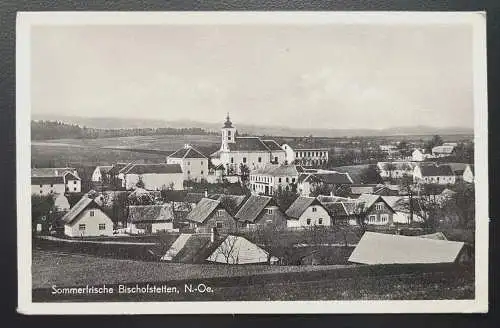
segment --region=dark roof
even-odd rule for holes
[[[129,206],[128,209],[129,210],[128,217],[128,221],[133,223],[140,222],[168,221],[173,221],[173,214],[172,207],[168,205],[142,205],[140,206]]]
[[[185,202],[190,203],[199,203],[205,196],[205,194],[203,193],[193,193],[188,192],[185,197],[184,200]]]
[[[313,173],[308,176],[309,177],[304,177],[302,181],[317,182],[321,182],[327,184],[352,184],[353,182],[349,175],[349,173],[331,172],[327,172],[323,173]],[[299,180],[300,182],[300,177]]]
[[[312,197],[308,197],[300,196],[294,201],[286,211],[285,214],[289,217],[293,219],[298,219],[304,212],[309,206],[313,205],[313,204],[322,206],[322,205],[316,198]]]
[[[283,150],[278,143],[274,140],[262,140],[262,142],[266,145],[269,150],[274,151],[283,151]]]
[[[114,164],[110,170],[109,169],[108,174],[113,175],[117,175],[120,171],[122,169],[128,165],[130,164],[124,163],[116,163],[118,164]]]
[[[206,198],[202,198],[199,202],[195,208],[187,215],[186,220],[192,221],[194,222],[203,223],[212,213],[220,204],[220,202],[212,199]]]
[[[95,167],[91,166],[82,166],[76,168],[78,175],[82,181],[90,181],[93,173],[95,169]]]
[[[35,185],[54,184],[64,184],[64,180],[63,176],[35,176],[31,177],[31,185]]]
[[[122,173],[127,174],[169,174],[182,173],[181,165],[177,164],[133,164]]]
[[[268,147],[257,137],[236,137],[235,139],[235,143],[228,143],[229,149],[231,151],[265,151],[269,151]]]
[[[75,171],[75,168],[64,167],[62,168],[32,168],[31,171],[31,176],[35,177],[40,177],[59,176],[63,176],[65,172],[69,171],[71,172]]]
[[[86,195],[84,195],[66,214],[62,217],[62,221],[68,224],[75,220],[81,212],[90,206],[92,206],[96,208],[100,208],[98,204],[92,199],[90,198]]]
[[[254,222],[262,211],[271,201],[273,197],[258,195],[251,195],[242,206],[236,214],[235,218],[243,222],[247,221],[250,222]]]
[[[233,128],[232,123],[229,116],[229,114],[228,112],[226,119],[226,120],[223,127],[226,128]]]
[[[298,176],[303,172],[303,168],[301,166],[297,165],[273,165],[271,164],[253,171],[250,173],[253,175],[258,175],[281,176]]]
[[[353,183],[357,184],[361,184],[362,183],[361,178],[362,175],[364,170],[370,166],[368,165],[355,165],[351,166],[349,166],[335,167],[330,169],[341,173],[348,173],[350,177],[353,181]]]
[[[330,150],[326,147],[318,143],[313,139],[312,141],[300,140],[289,140],[283,143],[291,147],[294,151],[299,150],[299,151],[306,150]]]
[[[202,153],[191,146],[184,148],[182,148],[169,155],[168,158],[207,158],[206,156],[202,154]]]
[[[221,194],[213,194],[209,196],[209,198],[220,201],[222,205],[225,199],[230,199],[234,201],[236,209],[236,211],[239,209],[244,202],[247,197],[246,195],[239,195]]]
[[[79,177],[71,172],[67,171],[69,172],[65,172],[64,175],[63,175],[66,180],[80,180],[80,177]]]
[[[454,172],[453,171],[449,165],[444,164],[442,165],[422,165],[420,168],[423,177],[424,176],[453,176]]]
[[[162,192],[164,192],[165,198],[167,201],[182,202],[184,201],[187,194],[187,191],[185,190],[166,190]]]
[[[379,195],[367,194],[361,194],[357,200],[359,205],[359,203],[365,204],[364,205],[363,211],[366,212],[377,202],[381,201],[385,203],[389,209],[393,212],[395,212],[395,211],[391,205],[383,197]]]
[[[323,203],[323,205],[327,211],[332,217],[346,216],[349,214],[348,213],[342,202],[330,202],[328,203]]]

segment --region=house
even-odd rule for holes
[[[235,216],[241,226],[251,229],[261,226],[268,226],[280,229],[287,226],[287,220],[285,215],[277,205],[275,200],[272,197],[259,195],[250,195],[238,211]]]
[[[118,173],[122,175],[122,186],[128,190],[132,189],[137,185],[139,181],[142,181],[144,189],[151,190],[160,190],[170,188],[174,190],[182,190],[183,188],[184,175],[181,166],[178,164],[132,164],[126,166]]]
[[[278,262],[278,258],[270,255],[270,253],[244,237],[232,235],[229,235],[217,244],[220,244],[206,260],[210,262],[225,264],[259,264],[268,263],[273,264]]]
[[[436,164],[430,164],[428,165],[419,165],[415,167],[413,175],[413,179],[415,183],[422,184],[439,184],[444,185],[451,184],[455,184],[456,180],[455,174],[449,165],[444,164],[440,165]]]
[[[471,164],[463,163],[448,163],[446,164],[450,166],[454,173],[457,181],[462,181],[470,183],[474,183],[474,173],[473,168],[475,167]]]
[[[416,165],[416,163],[412,162],[406,162],[400,161],[402,162],[377,162],[377,169],[381,178],[386,179],[390,178],[395,179],[399,179],[405,176],[411,176]]]
[[[233,216],[236,215],[237,212],[241,207],[247,198],[247,196],[245,195],[240,195],[220,194],[213,194],[208,197],[211,199],[213,199],[221,202],[229,213]]]
[[[413,213],[410,213],[410,209],[409,198],[405,196],[382,196],[382,198],[395,212],[392,219],[394,224],[411,224],[412,222],[416,222],[420,223],[424,222],[422,215],[422,211],[417,199],[413,199]]]
[[[435,157],[444,157],[453,156],[455,153],[455,146],[451,145],[443,145],[439,146],[436,146],[432,148],[432,155]]]
[[[349,262],[356,263],[373,265],[378,264],[407,264],[452,263],[461,262],[464,247],[464,243],[444,240],[440,240],[410,236],[396,235],[371,232],[365,232],[349,258]]]
[[[393,218],[395,211],[387,202],[382,196],[370,194],[361,194],[357,199],[357,203],[361,205],[359,209],[360,213],[362,216],[365,224],[377,226],[386,225],[390,226],[394,224]]]
[[[323,165],[327,163],[328,159],[329,149],[325,148],[312,147],[312,145],[295,144],[289,143],[285,143],[280,147],[285,151],[286,155],[286,162],[289,164],[297,164],[307,166],[311,166],[315,167]]]
[[[474,183],[474,165],[470,164],[471,165],[467,165],[462,176],[462,180],[469,183]]]
[[[85,195],[62,217],[62,221],[64,224],[64,234],[70,237],[103,236],[109,236],[113,235],[113,223],[107,214],[105,214],[99,205],[91,198],[87,195]]]
[[[166,160],[167,164],[179,164],[181,167],[184,174],[184,181],[192,181],[199,182],[207,180],[208,173],[208,164],[209,160],[206,156],[196,149],[187,143],[184,147],[167,156]]]
[[[241,137],[237,135],[237,130],[233,126],[228,114],[226,121],[221,130],[221,146],[219,150],[211,154],[212,163],[216,166],[221,164],[225,167],[227,175],[241,175],[240,167],[244,165],[250,170],[261,168],[269,164],[283,164],[285,161],[285,153],[274,140],[262,140],[257,137]]]
[[[333,191],[343,186],[347,186],[352,185],[353,181],[348,173],[341,173],[334,171],[321,171],[316,173],[303,173],[299,175],[297,189],[300,195],[304,196],[308,196],[317,188],[327,189]]]
[[[303,167],[296,165],[270,165],[250,172],[250,189],[252,193],[256,194],[273,195],[276,190],[281,186],[281,188],[291,190],[295,189],[297,184],[299,175],[303,172]]]
[[[390,145],[380,145],[379,147],[380,151],[388,155],[392,155],[397,152],[397,147],[396,145],[392,145],[388,144]]]
[[[59,193],[58,195],[57,193],[54,199],[54,206],[56,210],[57,211],[61,212],[66,211],[70,209],[70,205],[67,198],[65,197],[63,193]]]
[[[108,172],[114,167],[112,166],[97,166],[93,172],[91,177],[91,181],[94,182],[104,182],[109,181],[109,179]]]
[[[31,176],[32,176],[31,183],[32,194],[45,195],[59,193],[81,193],[81,180],[77,172],[74,168],[33,168]]]
[[[412,161],[419,162],[424,161],[426,158],[424,154],[424,150],[419,149],[415,149],[412,153]]]
[[[163,231],[173,231],[173,221],[174,215],[171,205],[132,205],[128,207],[128,218],[127,222],[128,224],[127,229],[129,232],[134,234],[139,233],[155,233]]]
[[[315,226],[331,226],[333,223],[330,214],[323,204],[317,199],[313,197],[309,197],[299,196],[290,206],[285,213],[287,217],[287,227],[292,228],[301,228]]]
[[[199,203],[187,214],[186,219],[190,224],[190,228],[194,229],[197,232],[202,232],[209,233],[214,227],[219,232],[233,232],[237,230],[237,222],[229,212],[224,208],[223,204],[219,201],[208,198],[204,198],[199,201]]]

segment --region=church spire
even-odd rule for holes
[[[228,111],[226,118],[226,122],[224,124],[224,128],[230,128],[234,127],[232,125],[232,123],[229,116],[229,112]]]

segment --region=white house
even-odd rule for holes
[[[412,161],[417,162],[421,162],[434,157],[430,154],[424,152],[426,151],[423,149],[415,149],[412,153]]]
[[[127,231],[132,234],[145,233],[156,233],[164,231],[173,231],[173,222],[174,216],[171,204],[166,205],[144,205],[128,206],[128,220]]]
[[[285,151],[286,155],[286,160],[288,164],[297,164],[309,166],[317,166],[328,163],[328,155],[329,149],[327,148],[303,147],[291,145],[290,143],[285,143],[280,147]]]
[[[474,166],[472,165],[467,165],[463,173],[462,177],[463,181],[470,183],[473,183],[474,181]]]
[[[173,190],[182,190],[183,188],[184,175],[179,164],[131,164],[121,171],[122,179],[122,186],[129,190],[135,188],[141,179],[144,185],[143,188],[147,190],[159,190],[172,187]]]
[[[439,184],[444,185],[451,184],[455,184],[456,180],[456,176],[450,166],[445,164],[441,165],[433,164],[427,165],[419,165],[415,167],[413,175],[413,179],[415,183],[424,184]]]
[[[292,227],[301,228],[315,226],[329,226],[333,224],[328,210],[316,198],[300,196],[292,203],[285,213],[287,217],[287,227]]]
[[[417,164],[413,162],[400,161],[396,162],[377,162],[377,169],[381,178],[385,179],[389,177],[395,179],[401,178],[406,175],[412,175],[414,168]]]
[[[212,163],[216,166],[222,163],[226,169],[225,171],[227,175],[240,174],[240,166],[245,165],[251,170],[261,168],[269,164],[279,164],[285,162],[285,153],[277,143],[273,140],[262,140],[257,137],[238,137],[236,128],[232,124],[228,115],[224,124],[221,130],[222,134],[221,146],[219,150],[211,155]]]
[[[108,173],[112,168],[114,166],[97,166],[94,170],[91,176],[91,181],[96,182],[103,182],[103,181]]]
[[[85,195],[63,216],[62,220],[64,223],[64,234],[71,237],[96,236],[109,236],[113,235],[113,221],[105,214],[97,203],[87,195]]]
[[[59,193],[81,193],[81,180],[77,172],[74,168],[34,168],[31,175],[32,177],[31,182],[32,194],[45,195]]]
[[[352,185],[353,181],[348,173],[342,173],[334,171],[324,171],[322,170],[315,173],[302,173],[299,175],[297,189],[300,195],[305,196],[309,196],[312,191],[316,188],[320,186],[326,186],[333,190],[337,187],[345,185]]]
[[[273,195],[280,185],[283,188],[292,188],[292,185],[297,184],[299,175],[303,172],[303,167],[296,165],[270,165],[250,172],[250,188],[252,193],[256,194]]]
[[[170,155],[166,159],[167,164],[177,164],[181,166],[184,176],[185,181],[191,180],[199,182],[200,181],[207,180],[208,173],[208,163],[209,159],[199,151],[190,145],[186,144],[183,148],[176,151]]]
[[[217,244],[220,244],[206,260],[210,262],[225,264],[247,264],[270,263],[272,264],[277,262],[278,258],[270,255],[269,252],[265,250],[241,236],[229,235]]]
[[[433,147],[432,150],[432,155],[435,157],[445,157],[454,155],[455,151],[455,146],[451,145],[446,145],[442,144],[444,145]]]

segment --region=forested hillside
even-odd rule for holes
[[[37,140],[60,139],[70,138],[73,139],[85,139],[108,138],[115,137],[138,136],[163,135],[203,135],[210,134],[212,133],[200,128],[141,128],[119,129],[101,129],[82,127],[78,125],[67,124],[59,121],[31,121],[31,140]]]

